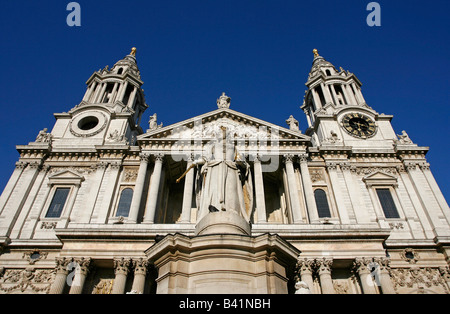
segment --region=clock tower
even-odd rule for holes
[[[379,148],[391,148],[397,138],[391,124],[392,116],[378,113],[367,104],[361,91],[362,84],[355,74],[345,70],[341,67],[338,71],[335,66],[326,60],[314,48],[314,61],[306,85],[308,89],[305,94],[304,102],[302,108],[307,116],[308,128],[306,134],[312,136],[316,146],[333,145]]]

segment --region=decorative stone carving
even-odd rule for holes
[[[113,131],[115,132],[110,133],[108,137],[107,136],[107,140],[108,142],[119,143],[125,143],[126,141],[125,137],[124,135],[120,135],[118,130],[117,129]]]
[[[217,105],[219,109],[224,108],[230,108],[231,98],[226,95],[224,91],[217,101]]]
[[[159,126],[157,120],[157,114],[155,113],[150,117],[149,124],[149,131],[153,131],[159,129],[163,127],[163,123],[162,122]]]
[[[330,137],[324,139],[323,142],[324,143],[329,144],[333,144],[340,143],[341,141],[338,136],[336,132],[333,130],[331,130],[330,133]]]
[[[150,262],[146,259],[141,258],[136,260],[133,259],[132,263],[133,265],[135,274],[139,274],[146,275],[148,269],[149,263]]]
[[[291,115],[286,121],[286,122],[289,126],[290,130],[295,131],[299,131],[299,124],[298,120],[297,120]]]
[[[135,182],[137,178],[138,174],[138,170],[136,169],[127,169],[124,173],[123,177],[123,181],[126,182]]]
[[[449,291],[447,285],[446,287],[445,278],[441,274],[440,269],[426,267],[422,268],[415,266],[409,268],[400,268],[391,270],[392,278],[394,283],[394,287],[397,291],[402,288],[415,288],[417,293],[426,293],[423,289],[430,288],[436,288],[443,289],[447,294]]]
[[[303,281],[297,281],[295,285],[296,292],[294,293],[297,294],[311,294],[311,292],[307,284]]]
[[[48,129],[46,128],[39,132],[39,133],[37,137],[36,138],[35,142],[38,143],[51,143],[52,141],[52,136],[50,133],[46,133],[48,132]]]
[[[310,172],[310,173],[311,180],[314,184],[315,182],[324,181],[324,177],[323,172],[321,169],[311,169]]]
[[[98,284],[94,286],[92,293],[93,294],[103,294],[107,295],[111,294],[113,288],[114,282],[114,280],[112,279],[100,279],[99,283]]]
[[[57,222],[53,221],[54,222],[47,221],[43,221],[41,224],[40,230],[41,229],[47,229],[45,230],[55,229],[57,225]]]
[[[129,268],[131,264],[131,259],[120,258],[118,259],[114,259],[114,267],[116,276],[119,273],[125,275],[127,275],[129,271]]]
[[[37,270],[31,267],[25,269],[19,270],[6,270],[4,275],[0,282],[0,290],[6,292],[10,292],[18,290],[22,292],[29,289],[36,293],[48,293],[50,289],[53,278],[53,270]]]
[[[409,136],[406,132],[407,131],[403,130],[401,135],[397,135],[399,139],[397,142],[397,143],[402,144],[413,144],[413,143]]]
[[[400,257],[404,260],[411,264],[415,264],[419,261],[420,257],[420,256],[418,253],[418,252],[411,248],[406,248],[400,253]]]
[[[27,260],[28,260],[29,264],[32,265],[39,261],[39,260],[47,258],[48,252],[42,252],[42,251],[38,249],[34,249],[23,253],[23,258]]]

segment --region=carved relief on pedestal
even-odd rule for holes
[[[6,270],[3,277],[0,280],[0,291],[8,293],[12,293],[19,292],[23,293],[28,291],[30,293],[48,293],[50,289],[52,283],[54,279],[54,270],[44,269],[35,269],[31,267],[19,270],[15,269]]]
[[[410,268],[400,268],[391,270],[391,274],[394,285],[394,289],[399,293],[433,294],[438,293],[450,293],[449,288],[446,283],[446,278],[439,269],[435,268],[413,266]]]

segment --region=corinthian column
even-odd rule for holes
[[[148,197],[147,202],[146,210],[146,214],[144,219],[144,223],[154,223],[158,196],[160,185],[164,155],[162,154],[157,154],[155,157],[155,164],[151,180]]]
[[[307,284],[311,294],[315,294],[314,283],[312,273],[313,275],[313,270],[315,263],[314,259],[309,259],[306,258],[302,259],[298,259],[297,264],[298,271],[300,276],[301,280]]]
[[[390,259],[386,258],[374,258],[374,262],[378,265],[379,269],[379,284],[381,285],[381,289],[384,295],[385,294],[396,294],[390,275]]]
[[[148,260],[142,258],[138,260],[133,260],[134,272],[134,279],[132,289],[136,294],[144,294],[146,276],[147,272],[148,264],[149,264]]]
[[[354,264],[354,266],[359,276],[363,291],[364,294],[376,294],[377,292],[375,287],[375,283],[372,278],[371,274],[371,270],[370,270],[368,265],[372,263],[372,259],[362,258],[356,258]]]
[[[267,217],[265,201],[264,185],[262,168],[260,156],[256,156],[254,162],[254,167],[255,189],[256,199],[257,223],[263,223],[267,222]]]
[[[121,258],[119,259],[114,259],[115,277],[114,283],[112,291],[112,294],[123,294],[125,293],[125,289],[129,267],[131,263],[130,259]]]
[[[136,223],[137,221],[140,207],[143,193],[145,180],[148,166],[149,154],[141,153],[140,156],[141,161],[136,182],[131,205],[130,206],[130,211],[129,213],[128,222],[132,223]]]
[[[289,186],[289,193],[291,201],[292,214],[294,223],[301,223],[302,221],[300,203],[298,192],[298,188],[297,181],[295,177],[295,173],[293,165],[293,161],[294,157],[293,155],[286,155],[284,156],[287,178]]]
[[[301,175],[305,196],[310,223],[315,223],[319,222],[318,212],[314,196],[311,179],[307,162],[307,155],[300,155],[300,163]]]
[[[64,257],[65,258],[56,258],[56,269],[55,267],[56,274],[55,279],[50,289],[49,294],[63,294],[66,283],[68,272],[68,268],[67,268],[72,259],[68,259]]]
[[[188,172],[185,177],[185,181],[183,198],[182,209],[181,222],[184,223],[190,223],[191,219],[191,211],[193,194],[194,184],[194,169],[191,169],[194,160],[194,156],[190,155],[188,158],[187,168]]]
[[[331,274],[331,267],[333,263],[333,259],[329,258],[324,258],[322,259],[316,259],[315,263],[318,270],[318,272],[320,279],[320,283],[322,291],[322,294],[335,294],[335,291],[333,285]]]
[[[83,289],[85,281],[90,269],[91,259],[92,258],[82,258],[78,259],[73,260],[77,265],[75,272],[75,276],[70,289],[69,294],[82,294]]]

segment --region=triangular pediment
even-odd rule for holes
[[[222,108],[217,110],[177,123],[168,126],[147,131],[147,133],[138,137],[139,141],[153,140],[158,139],[184,140],[193,139],[207,139],[216,137],[219,132],[221,132],[222,128],[226,128],[227,132],[231,132],[235,138],[242,139],[256,139],[260,140],[266,138],[270,139],[291,140],[295,140],[303,142],[308,142],[312,139],[298,131],[292,130],[261,120],[235,111],[227,108]]]
[[[394,176],[380,171],[378,171],[364,177],[363,180],[366,184],[371,185],[393,185],[397,184],[397,177]]]
[[[62,171],[48,177],[49,181],[52,184],[71,184],[69,185],[79,184],[85,180],[85,178],[74,172],[70,170],[64,170]]]
[[[64,170],[53,175],[49,176],[49,179],[59,179],[63,178],[70,179],[83,179],[83,177],[72,171],[68,170]]]

